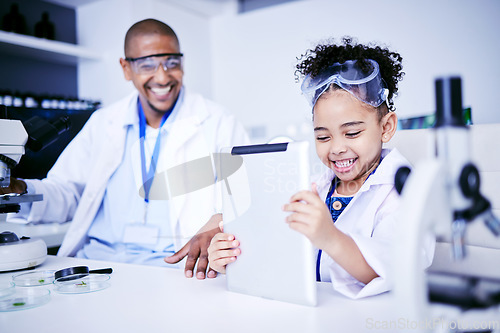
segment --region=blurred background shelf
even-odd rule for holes
[[[63,42],[44,39],[10,32],[0,31],[0,49],[3,54],[8,54],[28,58],[52,62],[55,63],[76,64],[81,60],[100,60],[101,56],[97,53],[78,45]]]

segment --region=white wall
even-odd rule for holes
[[[174,29],[180,40],[181,50],[185,55],[185,71],[184,82],[188,88],[211,97],[212,92],[210,27],[208,18],[196,14],[168,1],[152,0],[103,0],[77,7],[77,19],[79,44],[101,53],[104,60],[98,62],[90,61],[80,63],[78,75],[79,79],[78,85],[80,98],[90,97],[102,99],[103,105],[108,105],[134,90],[132,83],[125,81],[119,61],[119,57],[124,57],[123,46],[126,32],[132,24],[140,20],[148,18],[154,18],[167,23]]]
[[[337,39],[345,35],[357,36],[360,42],[381,42],[402,54],[405,76],[400,85],[400,95],[395,99],[398,115],[403,118],[431,114],[435,108],[434,79],[440,75],[458,74],[463,78],[463,105],[472,107],[473,121],[477,123],[500,123],[500,113],[496,96],[500,86],[497,79],[500,75],[500,40],[497,35],[500,30],[500,0],[427,0],[415,1],[383,0],[375,2],[370,0],[357,0],[355,7],[348,1],[309,0],[301,1],[235,16],[222,16],[214,19],[212,38],[213,46],[214,98],[234,111],[248,127],[267,126],[266,138],[287,133],[287,128],[295,126],[296,137],[302,138],[302,123],[310,121],[310,111],[300,94],[299,85],[294,82],[294,67],[297,57],[307,49],[315,46],[318,41],[333,37]]]
[[[500,83],[500,40],[497,35],[500,30],[500,0],[431,0],[411,1],[389,0],[358,0],[355,7],[348,1],[314,0],[298,1],[240,15],[228,12],[213,18],[203,15],[182,3],[189,0],[100,0],[77,8],[79,44],[102,52],[104,61],[98,63],[90,61],[79,66],[79,97],[101,98],[105,105],[117,99],[133,89],[132,84],[124,81],[118,60],[123,54],[123,41],[126,30],[137,21],[151,16],[169,23],[179,35],[182,50],[185,54],[185,82],[188,88],[201,93],[228,107],[251,130],[259,130],[263,135],[254,137],[254,141],[262,142],[278,135],[288,135],[296,139],[307,139],[311,138],[310,111],[294,78],[295,58],[322,40],[349,35],[357,37],[360,42],[379,42],[402,54],[406,75],[400,85],[400,96],[395,99],[398,115],[403,118],[431,114],[435,108],[434,91],[434,78],[448,74],[459,74],[463,80],[463,105],[472,107],[473,122],[478,123],[500,123],[500,115],[496,96]]]

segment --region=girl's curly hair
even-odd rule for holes
[[[393,99],[397,94],[398,90],[398,81],[401,81],[405,73],[402,70],[402,56],[398,53],[389,51],[388,49],[372,44],[362,45],[364,44],[358,44],[356,40],[348,36],[342,38],[342,44],[320,44],[313,50],[308,50],[296,60],[301,62],[297,64],[295,74],[297,80],[302,76],[310,75],[314,77],[336,62],[342,63],[348,60],[357,60],[364,64],[364,59],[371,59],[375,61],[379,64],[381,75],[387,85],[389,90],[388,101],[388,107],[391,112],[395,110]]]

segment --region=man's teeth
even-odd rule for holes
[[[164,95],[169,93],[172,87],[173,86],[168,86],[163,88],[159,88],[155,87],[150,89],[154,92],[153,93],[160,95]]]
[[[339,167],[344,168],[349,166],[353,164],[355,160],[354,158],[352,159],[344,160],[340,161],[336,161],[334,162],[337,167]]]

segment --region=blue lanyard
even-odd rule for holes
[[[158,134],[151,159],[149,170],[146,170],[145,146],[146,126],[146,120],[142,106],[138,98],[139,129],[140,140],[141,160],[142,177],[145,195],[145,202],[149,204],[149,194],[154,178],[156,170],[157,163],[160,151],[161,133],[161,129],[171,112],[171,111],[166,112],[162,118],[160,125]]]

